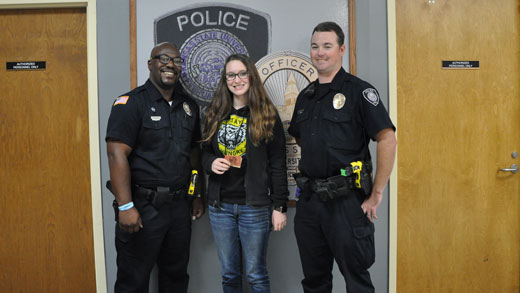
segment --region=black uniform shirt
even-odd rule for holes
[[[199,109],[196,103],[186,95],[180,86],[176,87],[173,95],[171,107],[149,79],[145,84],[118,98],[113,105],[109,119],[107,129],[106,139],[111,139],[122,142],[131,147],[132,151],[128,158],[130,164],[132,183],[148,187],[167,186],[177,189],[183,188],[187,183],[191,173],[190,155],[192,147],[197,147],[201,136],[200,132]]]
[[[381,101],[377,92],[370,84],[346,72],[342,67],[329,85],[325,87],[325,91],[317,90],[318,81],[313,82],[299,94],[288,131],[293,137],[298,138],[301,148],[301,159],[299,165],[300,171],[310,177],[323,179],[340,174],[340,169],[349,166],[351,162],[370,159],[368,144],[370,139],[375,140],[378,132],[386,128],[395,129],[384,106]]]

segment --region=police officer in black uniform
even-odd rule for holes
[[[191,233],[191,219],[199,218],[204,213],[202,199],[195,194],[192,198],[187,198],[187,189],[193,169],[200,169],[199,153],[200,127],[198,106],[183,90],[178,81],[181,73],[183,61],[177,48],[169,43],[161,43],[153,48],[148,62],[149,78],[145,84],[117,98],[114,102],[108,124],[106,138],[111,180],[108,186],[115,196],[114,207],[116,214],[116,243],[118,272],[114,292],[148,292],[150,274],[156,262],[159,270],[159,292],[187,292],[189,278],[187,271]]]
[[[311,59],[318,72],[318,78],[299,94],[288,132],[297,139],[301,149],[301,159],[296,179],[300,192],[295,218],[295,232],[304,274],[303,287],[305,292],[332,292],[332,265],[335,259],[344,278],[348,292],[374,292],[368,269],[375,260],[373,219],[377,219],[376,210],[382,200],[383,190],[387,183],[394,163],[396,147],[395,128],[375,89],[368,83],[346,72],[342,67],[342,57],[345,51],[344,35],[337,23],[325,22],[316,26],[312,34],[311,49]],[[368,146],[370,139],[377,141],[377,170],[372,182],[372,166]]]

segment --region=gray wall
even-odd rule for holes
[[[111,106],[115,97],[129,90],[129,9],[127,0],[97,0],[98,50],[99,121],[100,129],[101,171],[102,183],[109,179],[109,173],[104,140],[107,122]],[[388,105],[388,86],[386,16],[386,1],[366,0],[358,0],[356,4],[358,76],[372,83],[378,90],[385,105]],[[294,208],[288,210],[288,225],[283,231],[271,233],[268,262],[273,292],[302,292],[300,282],[303,277],[293,231]],[[190,285],[190,293],[220,292],[220,268],[211,233],[207,214],[193,225],[192,249],[189,269],[191,278]],[[385,193],[384,201],[378,210],[379,219],[376,223],[376,262],[371,269],[372,276],[377,292],[388,292],[388,194]],[[116,277],[113,211],[111,205],[113,197],[107,190],[103,189],[103,210],[108,293],[113,291],[113,286]],[[341,275],[335,265],[334,274],[334,292],[344,292],[345,285]],[[155,283],[151,282],[152,292],[156,292]],[[375,155],[374,144],[370,148]]]
[[[129,62],[130,58],[129,45],[129,9],[128,0],[98,0],[97,5],[98,80],[100,149],[101,165],[102,199],[107,279],[108,287],[108,292],[113,292],[116,275],[115,248],[114,239],[115,235],[114,224],[114,213],[111,205],[113,197],[109,191],[104,188],[104,184],[109,178],[109,172],[105,142],[106,128],[111,108],[115,98],[130,89]]]
[[[382,100],[388,111],[388,63],[387,20],[386,1],[374,0],[356,0],[357,58],[357,76],[371,83],[379,92]],[[388,250],[389,212],[388,187],[384,193],[383,201],[377,211],[378,219],[375,223],[376,232],[375,236],[376,246],[376,262],[370,270],[372,279],[376,288],[376,292],[388,292]],[[376,161],[376,144],[371,142],[370,149],[375,163]]]

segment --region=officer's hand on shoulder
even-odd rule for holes
[[[119,227],[123,230],[129,233],[139,232],[138,231],[143,227],[139,213],[135,207],[132,208],[124,211],[120,211],[119,214]]]

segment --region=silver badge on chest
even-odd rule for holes
[[[191,117],[192,116],[192,112],[190,107],[188,103],[184,102],[183,104],[183,108],[186,114]]]
[[[333,98],[333,105],[334,109],[338,110],[344,107],[346,99],[346,98],[343,94],[339,93],[337,93]]]

